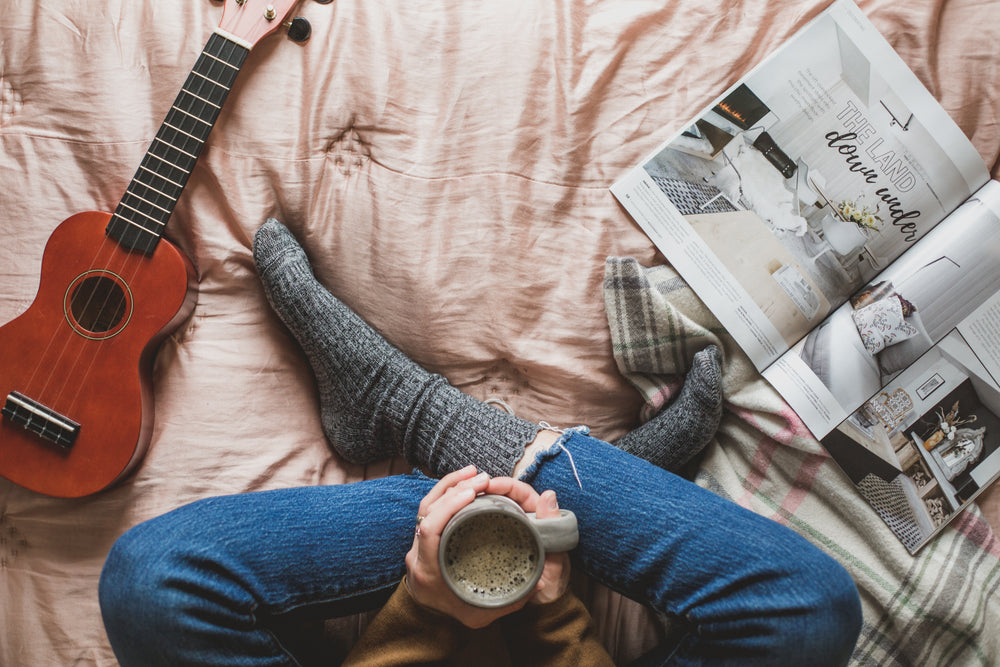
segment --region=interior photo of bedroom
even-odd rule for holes
[[[883,519],[911,551],[920,548],[935,531],[1000,474],[1000,388],[956,331],[952,333],[848,418],[838,429],[823,439],[823,443]]]
[[[878,391],[926,351],[1000,288],[1000,220],[995,213],[973,201],[960,208],[961,225],[946,224],[932,230],[921,243],[902,256],[872,284],[867,285],[811,332],[795,350],[843,407],[850,409]],[[882,327],[873,326],[877,318]]]

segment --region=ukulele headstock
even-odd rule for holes
[[[218,29],[242,43],[250,49],[259,41],[282,27],[291,11],[301,0],[225,0],[223,16]]]

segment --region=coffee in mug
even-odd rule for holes
[[[567,551],[575,547],[578,540],[576,517],[569,510],[560,510],[560,517],[539,520],[533,513],[527,513],[514,501],[504,496],[487,494],[479,497],[453,516],[443,531],[439,553],[439,562],[445,582],[458,597],[474,606],[492,608],[507,606],[531,594],[542,573],[546,552]]]

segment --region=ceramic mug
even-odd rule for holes
[[[531,594],[542,574],[546,553],[569,551],[578,544],[577,517],[570,511],[561,509],[558,517],[539,519],[532,513],[525,512],[516,502],[506,496],[487,494],[480,496],[453,516],[443,530],[438,554],[441,572],[448,587],[462,600],[477,607],[496,608],[512,604]]]

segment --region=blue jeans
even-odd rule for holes
[[[298,488],[204,499],[134,527],[118,540],[108,557],[100,581],[100,601],[107,633],[122,665],[292,665],[296,663],[274,630],[289,622],[347,615],[376,607],[389,596],[404,574],[404,556],[411,545],[418,503],[436,481],[417,473],[336,486]],[[561,506],[576,512],[582,536],[573,563],[603,584],[678,620],[685,633],[678,644],[661,648],[659,658],[673,664],[834,665],[847,663],[862,624],[856,585],[840,565],[794,532],[578,430],[571,430],[526,472],[524,479],[538,490],[555,489]]]

